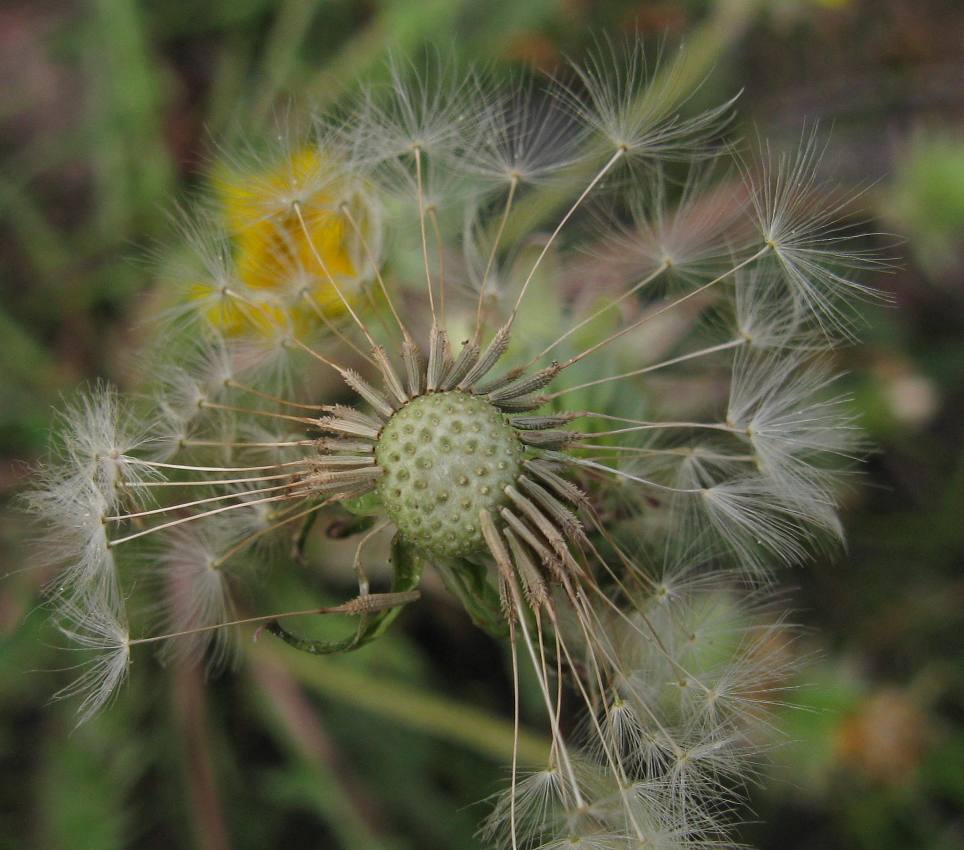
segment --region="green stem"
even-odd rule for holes
[[[261,642],[255,649],[256,653],[264,653],[265,657],[278,659],[302,685],[320,695],[337,699],[355,707],[404,726],[463,746],[480,754],[507,763],[512,758],[513,726],[511,722],[494,716],[469,704],[446,698],[427,694],[407,684],[383,678],[375,679],[372,674],[356,670],[342,663],[289,650],[274,642]],[[522,729],[519,733],[519,763],[543,767],[548,760],[550,743],[537,732]]]
[[[253,675],[259,686],[257,705],[279,745],[287,751],[294,762],[310,772],[311,778],[305,785],[305,792],[327,820],[342,846],[349,850],[387,850],[389,845],[382,839],[373,820],[372,802],[339,751],[298,683],[280,663],[259,663],[252,666]]]
[[[313,17],[318,10],[318,4],[312,0],[285,0],[275,18],[263,54],[258,76],[261,82],[253,101],[251,120],[257,125],[261,125],[268,116],[279,94],[293,76],[300,50],[305,40]]]

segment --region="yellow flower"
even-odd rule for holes
[[[253,172],[223,166],[211,176],[226,231],[232,245],[235,274],[243,292],[225,292],[219,284],[199,282],[189,290],[190,299],[209,302],[204,309],[205,318],[226,335],[269,333],[283,327],[302,333],[321,323],[321,312],[328,318],[339,318],[346,310],[331,280],[349,298],[355,293],[364,261],[360,254],[361,242],[354,226],[364,227],[368,216],[362,195],[337,174],[336,165],[314,148],[304,147],[289,155],[281,165]]]

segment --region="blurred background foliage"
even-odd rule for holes
[[[894,294],[897,308],[869,308],[864,344],[840,354],[876,452],[848,501],[849,551],[786,576],[813,661],[798,684],[797,707],[780,718],[788,734],[761,772],[744,838],[762,849],[948,850],[964,847],[964,572],[964,68],[964,9],[958,0],[487,0],[207,0],[112,0],[7,2],[0,9],[0,454],[0,490],[7,506],[45,443],[53,405],[77,383],[98,375],[129,386],[140,368],[132,353],[151,313],[154,270],[146,259],[169,232],[169,212],[197,182],[206,154],[234,133],[269,131],[278,113],[335,101],[358,82],[379,79],[388,50],[410,55],[430,44],[503,74],[528,63],[550,71],[586,50],[595,35],[633,32],[685,42],[697,102],[712,102],[742,88],[738,129],[793,145],[805,120],[834,126],[827,167],[848,187],[860,187],[873,227],[902,235],[897,271],[872,283]],[[406,611],[389,638],[348,657],[317,660],[263,640],[247,650],[240,670],[205,683],[200,671],[136,657],[132,682],[112,709],[73,733],[72,705],[46,701],[71,675],[37,604],[44,576],[29,568],[16,512],[6,510],[0,528],[5,577],[0,587],[0,849],[115,850],[122,848],[471,848],[484,797],[505,780],[511,738],[509,681],[505,653],[439,593]],[[277,594],[293,602],[339,592],[316,581],[278,574]],[[538,754],[545,742],[535,732],[523,738],[523,752]]]

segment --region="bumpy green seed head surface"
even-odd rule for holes
[[[517,481],[524,448],[502,413],[489,402],[455,390],[419,396],[397,411],[384,427],[375,448],[375,457],[384,474],[379,483],[379,494],[390,518],[409,542],[440,555],[465,555],[482,548],[483,542],[478,516],[482,508],[496,513],[505,502],[504,487]]]

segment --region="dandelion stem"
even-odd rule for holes
[[[527,649],[534,668],[537,672],[537,680],[544,699],[549,717],[553,741],[563,766],[568,776],[571,786],[574,799],[579,808],[585,805],[564,740],[559,725],[559,720],[553,708],[553,702],[550,695],[546,676],[538,674],[540,669],[539,662],[526,622],[526,613],[516,581],[514,579],[507,582],[512,596]]]
[[[724,423],[690,422],[686,421],[670,421],[662,422],[650,420],[638,420],[590,411],[583,411],[573,418],[593,418],[626,423],[641,426],[637,430],[641,430],[669,428],[685,428],[718,430],[738,434],[744,434],[743,430]],[[603,436],[620,432],[618,430],[608,432],[597,432],[592,436]]]
[[[199,407],[253,415],[273,418],[296,422],[309,425],[317,425],[316,420],[306,417],[300,417],[274,412],[242,407],[207,401],[200,401]]]
[[[557,681],[555,705],[555,712],[556,722],[558,723],[561,717],[562,711],[563,689],[562,662],[562,658],[559,646],[559,640],[558,635],[554,633],[554,645],[556,665],[555,673]],[[538,621],[540,630],[540,641],[542,640],[541,629],[541,617]],[[544,661],[544,649],[542,649],[542,656]]]
[[[300,340],[295,337],[291,337],[291,342],[316,359],[320,362],[339,373],[339,375],[344,375],[346,369],[337,363],[321,354]]]
[[[617,446],[598,444],[585,444],[580,447],[587,449],[604,450],[612,452],[616,455],[623,453],[642,455],[654,455],[689,456],[694,454],[693,448],[687,447],[664,449],[658,449],[628,446]],[[752,455],[734,455],[710,452],[699,450],[698,458],[710,460],[741,462],[754,462],[758,459]],[[597,458],[603,456],[593,456]]]
[[[313,439],[307,439],[288,441],[266,442],[205,440],[201,439],[185,439],[180,442],[180,446],[187,447],[242,448],[274,448],[309,447],[317,442]]]
[[[127,487],[189,487],[240,484],[288,478],[294,481],[298,473],[284,473],[275,475],[242,477],[230,479],[167,481],[153,482],[128,482]]]
[[[440,321],[443,327],[445,323],[446,309],[446,286],[444,254],[441,232],[435,207],[432,206],[428,208],[428,215],[432,225],[438,251],[440,296],[439,303]]]
[[[518,850],[518,846],[516,822],[516,792],[518,768],[519,731],[520,723],[520,706],[518,654],[514,620],[509,619],[510,647],[513,688],[513,734],[510,787],[510,829],[512,850]]]
[[[540,672],[547,681],[549,677],[541,612],[537,607],[533,612],[536,626],[537,640],[539,648]],[[561,713],[562,687],[562,680],[558,649],[557,645],[556,658],[556,677],[557,685],[555,702],[549,710],[554,714],[556,724],[560,723]],[[556,743],[553,739],[553,753],[556,753]]]

